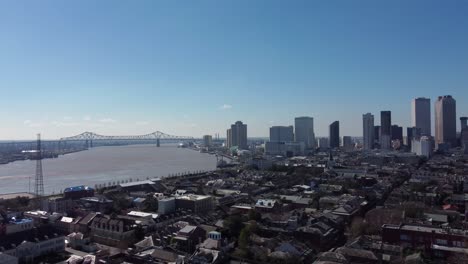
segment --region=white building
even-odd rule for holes
[[[370,113],[368,113],[363,115],[363,149],[368,150],[369,150],[373,149],[375,137],[374,132],[375,132],[374,123],[374,116]]]
[[[432,154],[432,141],[430,137],[424,136],[418,140],[416,139],[412,141],[412,152],[418,155],[427,157],[428,159]]]

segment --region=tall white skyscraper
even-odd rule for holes
[[[295,120],[295,141],[304,143],[305,147],[308,148],[315,148],[315,140],[314,127],[313,118],[311,117],[296,117]]]
[[[430,99],[428,98],[415,98],[412,102],[412,109],[411,113],[412,119],[412,127],[415,127],[421,129],[421,135],[426,136],[431,136],[431,112]]]
[[[374,134],[375,130],[374,125],[374,117],[371,113],[367,113],[363,115],[363,146],[365,150],[368,150],[373,149],[375,136]]]

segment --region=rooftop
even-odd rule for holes
[[[86,191],[93,191],[93,189],[91,187],[82,185],[81,186],[69,187],[64,189],[64,193],[69,192]]]
[[[25,218],[19,219],[12,218],[9,223],[12,224],[24,224],[33,222],[33,220],[29,218]]]
[[[193,201],[197,200],[201,200],[209,198],[211,198],[211,196],[206,195],[202,195],[188,194],[190,195],[178,196],[177,199],[189,200],[193,200]]]
[[[128,187],[142,185],[148,184],[150,185],[154,184],[154,182],[150,180],[143,180],[145,181],[141,181],[125,183],[120,184],[121,187]]]

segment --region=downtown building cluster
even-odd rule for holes
[[[375,116],[371,113],[362,114],[362,138],[347,136],[340,137],[340,121],[335,121],[330,124],[328,137],[316,137],[314,130],[314,118],[306,116],[294,118],[294,126],[270,126],[269,139],[263,144],[264,154],[272,156],[297,156],[313,154],[318,150],[327,150],[341,148],[346,151],[362,150],[367,151],[373,150],[390,151],[394,150],[411,152],[421,156],[430,157],[434,151],[446,151],[451,148],[460,147],[468,151],[468,140],[467,117],[460,117],[461,129],[457,134],[456,100],[451,96],[447,95],[438,97],[434,105],[434,133],[432,133],[431,108],[431,101],[427,98],[414,98],[411,105],[411,126],[404,128],[397,124],[392,123],[392,111],[386,110],[380,112],[380,124],[376,125]],[[227,130],[225,144],[227,148],[241,152],[251,150],[247,140],[247,125],[238,121]]]
[[[460,117],[461,125],[460,133],[457,135],[456,120],[456,101],[451,95],[437,97],[434,107],[434,129],[435,133],[431,133],[431,106],[430,99],[426,98],[416,98],[412,101],[411,110],[411,119],[412,125],[406,129],[406,143],[403,139],[403,128],[397,125],[391,125],[391,111],[381,111],[380,116],[381,122],[379,126],[375,126],[373,114],[369,113],[363,115],[363,150],[370,150],[376,148],[387,150],[392,149],[400,149],[404,143],[409,151],[429,158],[434,150],[441,151],[445,151],[451,148],[461,147],[467,151],[468,137],[468,131],[466,128],[466,117]]]

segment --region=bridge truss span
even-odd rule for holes
[[[81,141],[92,140],[90,141],[103,140],[111,141],[118,140],[194,140],[194,137],[182,136],[177,136],[171,135],[158,131],[151,133],[142,135],[124,136],[110,136],[102,135],[92,132],[85,132],[74,136],[61,138],[60,141]]]

